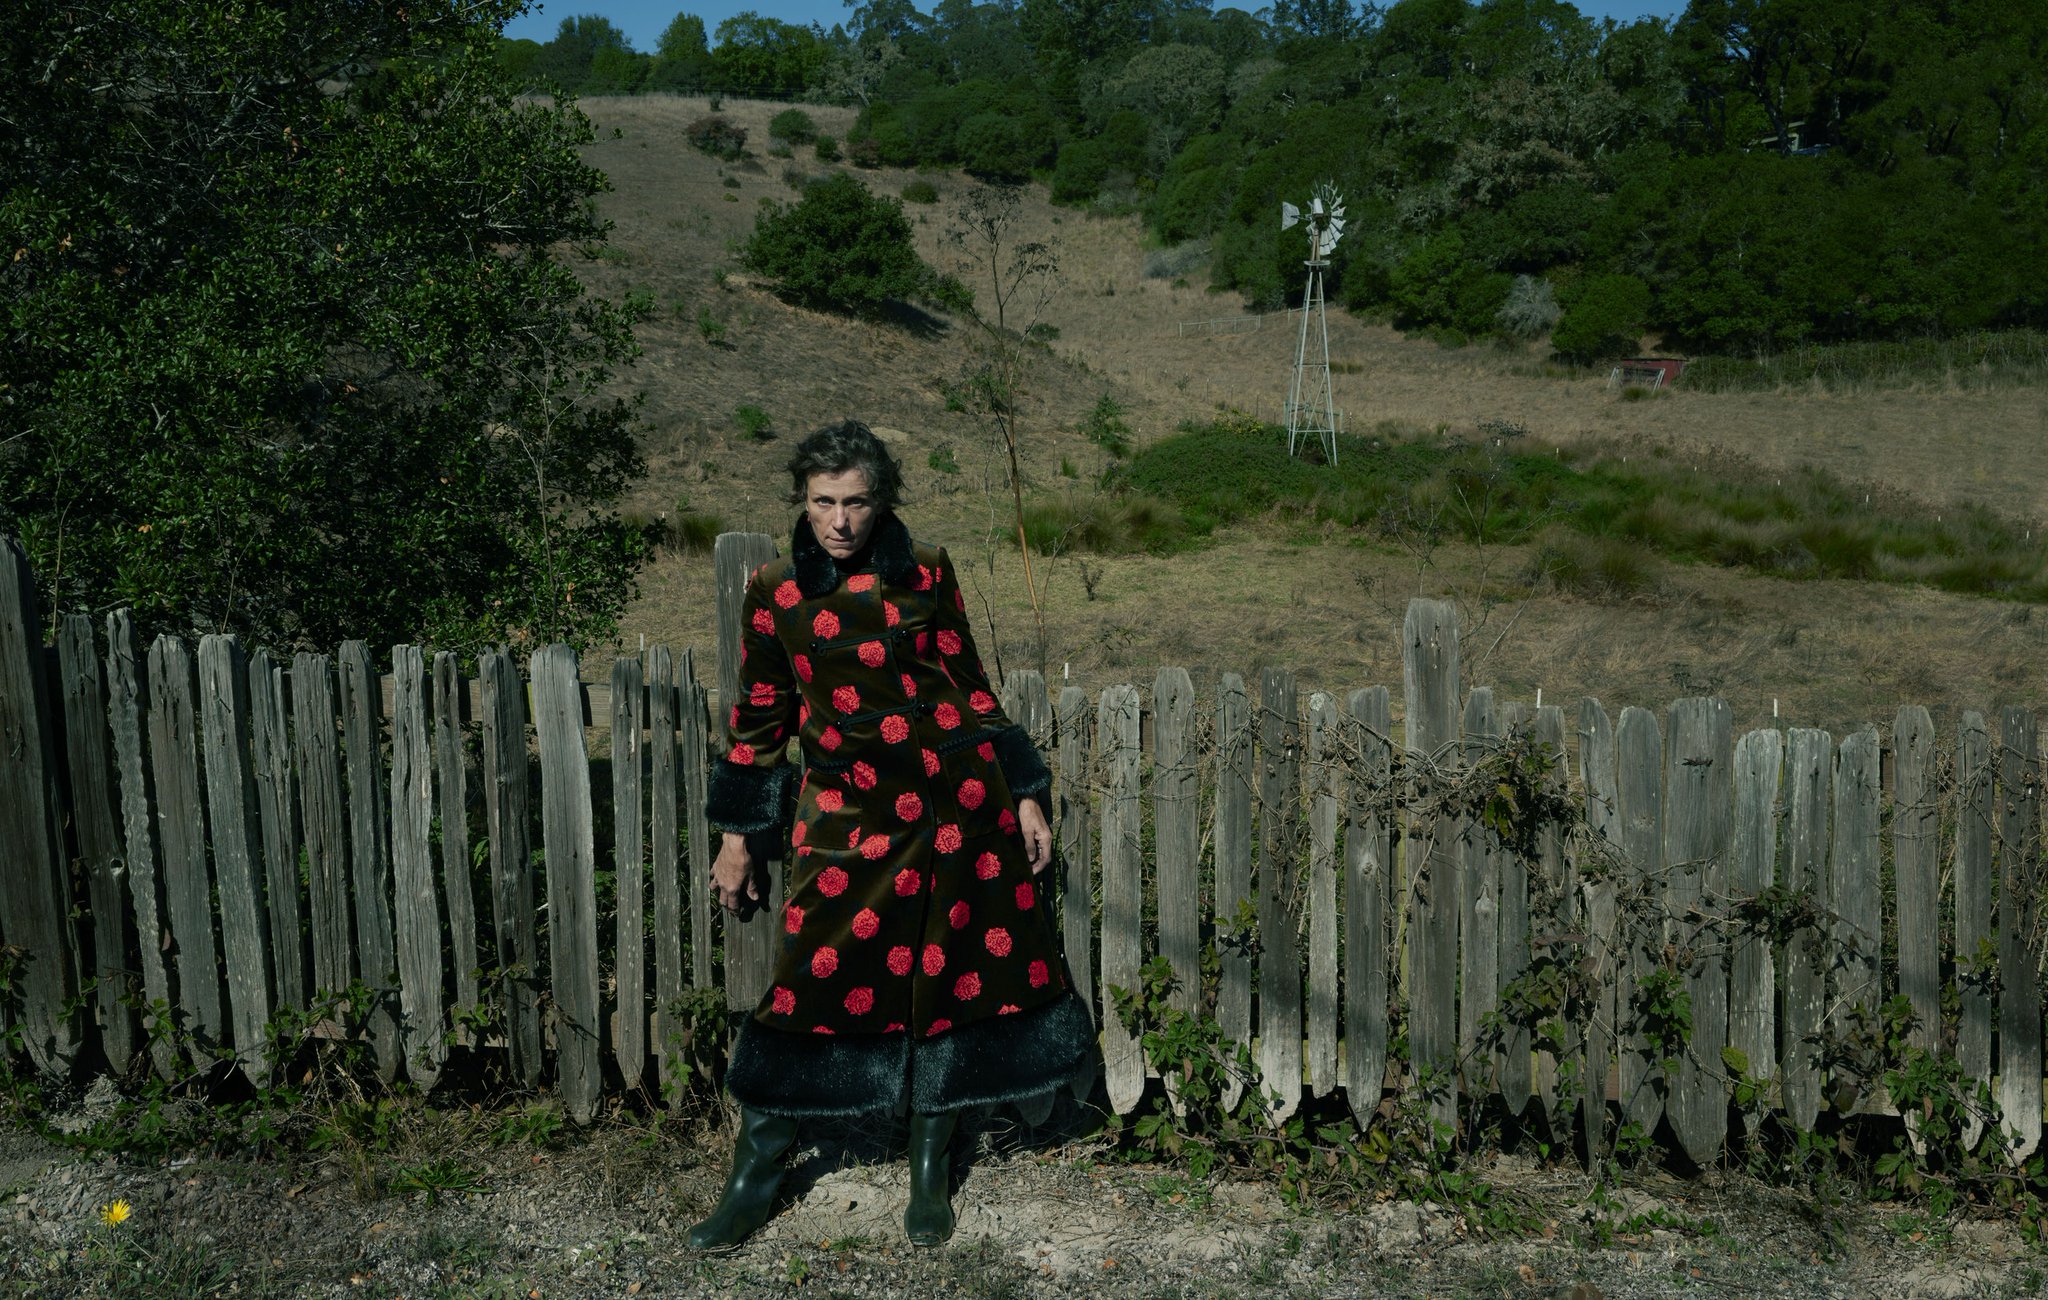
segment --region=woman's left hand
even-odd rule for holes
[[[1053,859],[1053,836],[1045,815],[1036,799],[1026,798],[1018,800],[1017,813],[1031,871],[1041,875]]]

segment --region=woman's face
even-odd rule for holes
[[[815,537],[831,556],[840,560],[854,555],[866,544],[877,515],[865,473],[858,468],[832,474],[814,474],[808,480],[806,490],[806,512]]]

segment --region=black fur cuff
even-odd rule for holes
[[[793,769],[786,763],[764,768],[719,761],[713,763],[707,790],[706,813],[709,824],[717,831],[750,834],[782,830],[788,819],[788,788]]]
[[[1017,725],[995,730],[992,739],[998,762],[1013,799],[1031,798],[1043,802],[1051,783],[1051,773],[1023,728]]]

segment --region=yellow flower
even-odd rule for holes
[[[123,1199],[116,1199],[100,1209],[99,1216],[102,1222],[109,1227],[117,1226],[129,1218],[132,1210],[130,1203]]]

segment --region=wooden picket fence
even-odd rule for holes
[[[1006,710],[1038,738],[1054,767],[1059,923],[1077,989],[1098,1009],[1107,1104],[1127,1114],[1147,1089],[1147,1063],[1109,1004],[1158,955],[1180,976],[1175,1002],[1254,1048],[1258,1086],[1283,1120],[1305,1099],[1338,1093],[1368,1125],[1391,1091],[1455,1121],[1461,1095],[1579,1125],[1595,1151],[1627,1124],[1669,1133],[1696,1161],[1714,1159],[1729,1135],[1738,1063],[1792,1123],[1811,1128],[1825,1107],[1887,1105],[1866,1081],[1824,1071],[1820,1044],[1896,994],[1911,1001],[1916,1046],[1953,1052],[1966,1075],[1994,1086],[2001,1139],[2018,1159],[2039,1145],[2043,1108],[2038,926],[2041,757],[2032,713],[2005,709],[1996,735],[1972,712],[1942,754],[1926,709],[1901,708],[1889,733],[1762,729],[1734,738],[1725,701],[1685,698],[1668,710],[1528,707],[1461,683],[1454,607],[1418,599],[1406,618],[1400,727],[1386,686],[1301,698],[1291,671],[1223,675],[1202,695],[1184,668],[1090,694],[1014,672],[1003,685]],[[727,922],[710,903],[704,794],[720,728],[689,653],[619,657],[606,684],[584,683],[568,647],[482,654],[472,679],[452,656],[399,645],[381,678],[364,643],[283,658],[220,635],[140,645],[128,616],[63,615],[47,647],[24,554],[9,540],[0,579],[0,844],[0,932],[13,963],[7,1016],[36,1067],[220,1064],[266,1079],[269,1020],[358,980],[372,995],[359,1030],[382,1073],[434,1086],[479,1002],[496,999],[497,1040],[517,1080],[554,1086],[573,1116],[589,1117],[605,1089],[641,1089],[668,1075],[661,1016],[692,988],[723,988],[731,1009],[750,1009],[768,984],[774,927]],[[767,536],[729,533],[717,542],[721,699],[734,698],[740,600],[749,570],[775,553]],[[142,1034],[135,995],[170,1009],[181,1034]],[[1231,931],[1210,1003],[1202,995],[1203,948]],[[609,745],[610,809],[593,798],[592,742]],[[599,867],[613,873],[615,929],[597,933]],[[1664,1034],[1678,1000],[1691,1014],[1683,1043]],[[1389,1063],[1394,1027],[1406,1029],[1407,1063]]]

